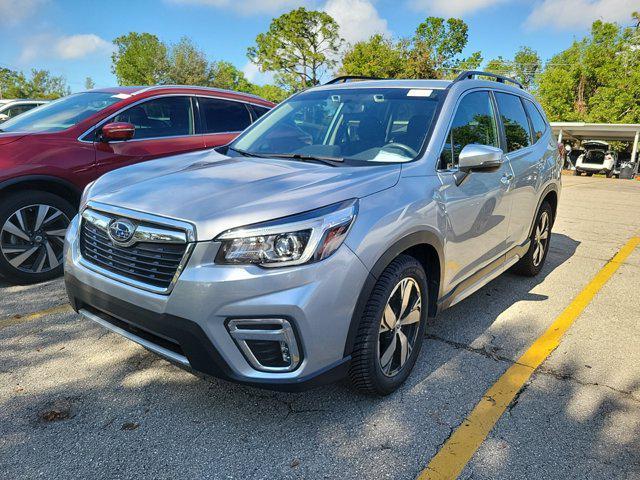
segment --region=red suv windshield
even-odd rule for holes
[[[0,131],[5,132],[54,132],[64,130],[73,126],[116,102],[122,101],[120,97],[111,93],[95,92],[86,92],[68,96],[43,106],[29,111],[5,122],[0,125]]]

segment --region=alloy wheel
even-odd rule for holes
[[[403,368],[410,356],[416,341],[421,319],[422,307],[422,295],[418,284],[412,277],[406,277],[399,281],[394,288],[387,302],[380,322],[379,333],[379,365],[384,375],[391,377],[395,375]]]
[[[550,229],[549,215],[545,210],[541,215],[534,233],[534,242],[533,263],[536,267],[540,265],[544,257],[548,244]]]
[[[60,210],[50,205],[36,204],[23,207],[12,214],[6,221],[0,231],[0,251],[8,263],[21,272],[33,274],[40,274],[48,272],[58,267],[62,261],[65,234],[70,222],[69,218]]]

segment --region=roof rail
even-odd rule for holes
[[[351,81],[366,80],[384,80],[378,77],[364,76],[350,75],[345,76],[339,76],[332,79],[325,83],[324,85],[329,85],[341,83],[347,83]]]
[[[509,82],[514,84],[520,88],[524,90],[524,88],[522,84],[516,80],[505,76],[489,72],[473,70],[464,71],[455,78],[454,83],[462,80],[471,79],[478,76],[483,76],[495,78],[497,82],[501,83],[505,83]]]

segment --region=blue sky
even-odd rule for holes
[[[343,37],[353,43],[378,32],[395,37],[409,36],[421,20],[430,15],[462,17],[469,25],[469,42],[466,53],[481,50],[486,61],[499,55],[510,58],[520,45],[530,46],[546,59],[569,45],[573,39],[584,36],[593,20],[600,19],[629,24],[631,11],[640,9],[640,0],[298,0],[114,0],[107,2],[68,0],[0,0],[0,28],[3,33],[0,49],[0,66],[23,70],[34,68],[48,68],[53,74],[65,76],[73,91],[83,90],[85,77],[91,76],[99,87],[117,84],[111,72],[111,41],[119,35],[132,31],[153,33],[166,43],[174,43],[186,34],[212,60],[228,60],[245,71],[250,79],[261,83],[267,79],[248,64],[246,49],[252,45],[257,34],[266,30],[272,17],[300,5],[328,11],[340,24]]]

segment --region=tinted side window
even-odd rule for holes
[[[259,118],[265,114],[269,111],[269,108],[264,107],[255,105],[251,105],[254,112],[256,120],[258,118]]]
[[[161,97],[136,105],[116,115],[111,121],[132,123],[136,128],[134,138],[138,139],[190,135],[194,133],[194,120],[190,97]]]
[[[498,107],[504,128],[507,142],[507,151],[512,152],[528,146],[532,144],[529,123],[520,97],[513,95],[495,92]]]
[[[534,136],[534,143],[538,141],[542,136],[545,132],[547,127],[546,122],[534,104],[530,100],[525,100],[526,108],[532,123]]]
[[[199,97],[199,102],[202,118],[203,116],[205,133],[217,133],[241,131],[251,124],[251,118],[250,113],[245,104],[239,102],[203,97]]]
[[[488,92],[472,92],[463,97],[459,104],[440,159],[440,168],[449,169],[457,166],[460,152],[467,144],[478,144],[499,147],[499,143],[495,113]]]

